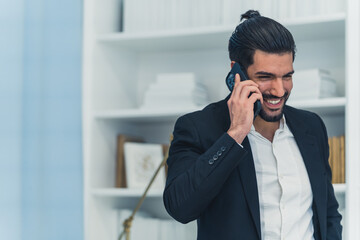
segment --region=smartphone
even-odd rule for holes
[[[225,80],[227,86],[232,93],[232,89],[233,90],[235,82],[235,75],[238,73],[240,75],[241,81],[244,81],[249,79],[246,73],[246,71],[239,63],[235,62],[231,70],[228,74]],[[258,99],[254,104],[254,120],[259,113],[261,109],[261,103]],[[252,93],[250,93],[249,97],[250,97]]]

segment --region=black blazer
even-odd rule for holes
[[[173,132],[174,136],[168,157],[168,175],[163,198],[166,209],[171,216],[178,221],[184,223],[197,220],[199,240],[220,240],[261,239],[259,203],[255,169],[249,142],[246,137],[241,148],[226,132],[230,125],[230,121],[226,99],[219,102],[211,104],[202,110],[182,116],[177,121]],[[341,216],[338,212],[338,206],[331,181],[331,171],[328,163],[329,149],[326,129],[321,119],[313,113],[285,106],[284,111],[287,123],[294,136],[303,158],[309,177],[313,194],[313,211],[314,235],[316,240],[341,239],[342,228],[340,224]]]

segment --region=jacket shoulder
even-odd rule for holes
[[[307,110],[300,109],[286,105],[285,108],[285,112],[284,110],[285,116],[290,115],[291,117],[295,117],[300,119],[303,120],[312,120],[321,118],[315,113]]]
[[[174,137],[178,136],[182,136],[187,138],[190,136],[206,148],[219,138],[223,134],[227,131],[230,125],[230,121],[227,104],[227,100],[225,99],[218,102],[212,103],[205,107],[204,109],[186,114],[177,119],[174,128]]]
[[[298,124],[302,126],[306,126],[308,128],[313,130],[321,128],[326,129],[323,121],[318,114],[315,113],[310,111],[296,108],[286,105],[284,112],[286,119],[296,124]]]
[[[177,122],[181,122],[185,119],[192,122],[196,127],[203,126],[221,126],[225,123],[226,123],[229,118],[228,112],[227,101],[228,100],[224,99],[223,100],[209,104],[201,110],[195,111],[181,116],[177,121]]]

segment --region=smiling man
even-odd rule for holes
[[[174,130],[174,139],[171,146],[168,161],[168,174],[164,197],[164,204],[170,215],[183,224],[197,219],[198,231],[197,239],[204,240],[220,239],[225,240],[239,239],[300,240],[320,240],[341,239],[342,228],[340,224],[341,217],[331,181],[331,170],[328,163],[329,149],[326,129],[322,120],[316,114],[287,106],[286,102],[291,93],[292,88],[293,62],[295,58],[295,45],[292,35],[284,26],[273,20],[262,16],[256,11],[251,10],[242,15],[243,22],[238,25],[229,40],[230,67],[237,63],[245,69],[249,80],[240,81],[240,76],[236,74],[233,92],[224,100],[211,104],[202,110],[182,116],[177,120]],[[258,99],[261,103],[261,111],[254,119],[254,104]]]

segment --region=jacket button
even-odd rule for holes
[[[226,147],[224,145],[222,148],[221,146],[221,150],[223,153],[226,149]]]
[[[218,156],[221,156],[222,154],[221,150],[220,152],[219,150],[217,153]]]
[[[207,162],[211,165],[215,162],[213,161],[215,160],[211,159]]]
[[[213,157],[213,161],[214,159],[215,161],[218,159],[218,155],[214,155]]]

